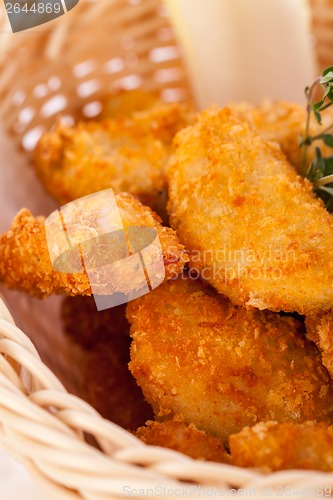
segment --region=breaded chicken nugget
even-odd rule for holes
[[[227,108],[201,113],[196,125],[180,132],[176,139],[177,149],[168,171],[170,200],[168,208],[172,226],[190,253],[190,266],[200,271],[204,279],[209,281],[218,291],[228,296],[234,304],[273,310],[309,314],[329,307],[333,300],[333,263],[332,259],[333,233],[332,217],[313,193],[311,183],[298,175],[278,149],[263,140],[247,122]]]
[[[34,218],[28,210],[24,209],[15,217],[11,229],[0,237],[0,282],[9,288],[21,290],[37,297],[43,297],[51,294],[82,295],[91,295],[91,287],[87,275],[83,273],[69,274],[55,271],[51,264],[46,238],[44,217]],[[116,196],[116,200],[122,222],[125,227],[132,226],[143,226],[156,228],[162,250],[165,270],[165,280],[181,272],[188,259],[183,246],[179,244],[177,237],[171,229],[161,226],[159,217],[133,197],[124,193]],[[98,290],[102,292],[111,293],[112,284],[102,282]],[[126,286],[133,273],[131,268],[127,277]],[[136,289],[136,284],[134,280],[132,289]],[[87,223],[87,217],[83,222]],[[121,260],[118,265],[122,265]]]
[[[155,209],[161,208],[165,200],[166,181],[165,176],[165,166],[170,156],[172,140],[175,134],[192,121],[192,114],[187,106],[178,104],[163,105],[161,104],[148,111],[135,113],[129,118],[108,119],[100,122],[82,122],[72,127],[59,123],[53,131],[43,135],[37,146],[35,154],[36,171],[47,191],[62,205],[68,202],[100,190],[111,188],[117,193],[126,191],[136,196],[144,203]]]
[[[160,422],[148,421],[145,426],[139,428],[136,432],[135,435],[148,445],[166,447],[177,451],[187,455],[195,459],[226,463],[230,463],[230,456],[227,454],[222,441],[218,438],[196,428],[194,424],[187,425],[183,422],[175,420],[168,420],[170,421]]]
[[[282,422],[301,422],[314,419],[327,420],[333,416],[333,395],[330,378],[320,359],[320,355],[315,345],[298,333],[298,322],[292,318],[275,313],[253,309],[237,308],[210,288],[205,288],[198,280],[194,281],[182,276],[175,281],[171,280],[145,296],[127,305],[127,317],[131,325],[132,344],[130,369],[142,389],[147,400],[153,407],[156,417],[161,420],[177,417],[225,440],[231,434],[238,432],[245,426],[272,419]]]
[[[98,343],[108,341],[108,339],[114,335],[118,335],[129,336],[129,325],[125,315],[126,306],[123,304],[101,311],[97,311],[95,302],[93,297],[77,296],[75,297],[66,297],[62,304],[61,315],[65,334],[78,344],[85,349],[89,350],[95,347]]]
[[[130,358],[130,346],[131,338],[120,334],[110,336],[107,341],[101,342],[94,348],[88,361],[85,378],[85,383],[89,402],[102,416],[127,429],[134,430],[143,425],[147,419],[151,419],[153,415],[152,409],[144,399],[142,392],[129,370],[128,365]]]
[[[306,318],[305,322],[307,337],[312,341],[316,343],[322,355],[322,360],[323,364],[328,370],[333,379],[333,311],[329,310]]]
[[[303,149],[299,147],[299,138],[300,134],[304,137],[307,115],[305,108],[295,103],[291,103],[283,101],[276,101],[264,100],[260,106],[254,106],[248,103],[239,103],[231,105],[232,109],[238,112],[252,123],[258,130],[263,138],[268,141],[274,141],[278,143],[290,162],[294,165],[299,172],[304,174],[303,161]],[[310,123],[310,134],[314,136],[320,133],[333,122],[333,113],[330,108],[322,114],[322,123],[320,126],[313,118]],[[318,144],[315,141],[308,149],[306,166],[308,166],[315,155],[315,148]],[[328,156],[333,154],[333,150],[321,142],[320,147],[324,156]]]
[[[242,467],[254,467],[261,468],[266,472],[288,469],[312,469],[324,471],[333,471],[333,427],[325,423],[306,422],[301,424],[287,423],[279,424],[273,421],[260,423],[253,427],[243,429],[240,433],[230,436],[229,442],[233,464]]]

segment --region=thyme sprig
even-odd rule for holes
[[[307,116],[304,137],[301,135],[299,139],[299,145],[303,148],[302,163],[302,174],[308,178],[314,185],[314,189],[317,194],[324,202],[326,207],[329,211],[333,211],[333,154],[327,157],[323,157],[320,147],[316,145],[315,152],[315,156],[308,166],[308,150],[309,146],[316,142],[321,141],[327,146],[333,148],[333,135],[329,132],[333,131],[333,123],[328,126],[319,133],[312,136],[310,133],[310,125],[312,115],[320,126],[322,123],[322,112],[333,104],[333,66],[324,70],[321,76],[315,79],[311,86],[305,89],[305,93],[307,100]],[[317,100],[315,99],[320,91],[321,97]]]

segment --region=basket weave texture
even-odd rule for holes
[[[315,40],[315,45],[319,69],[322,70],[327,67],[333,66],[333,0],[310,0],[312,9],[312,20],[313,32]]]
[[[272,487],[269,497],[293,496],[300,498],[312,498],[325,486],[333,486],[333,474],[299,471],[287,471],[268,475],[231,466],[196,461],[170,450],[147,446],[129,433],[103,418],[87,403],[68,392],[60,381],[41,359],[29,337],[16,326],[4,302],[0,298],[0,445],[27,467],[44,491],[47,499],[68,500],[76,499],[105,500],[124,498],[124,492],[135,498],[161,498],[161,490],[167,496],[181,496],[191,498],[234,495],[237,488],[241,488],[247,496],[261,496]],[[125,89],[137,88],[157,92],[166,101],[191,100],[191,91],[184,62],[163,6],[158,0],[127,1],[123,0],[100,0],[96,2],[81,0],[79,6],[65,16],[31,32],[7,36],[8,22],[3,11],[0,21],[3,42],[0,48],[0,106],[1,120],[14,140],[27,151],[31,149],[42,132],[53,124],[59,111],[69,119],[78,116],[98,116],[102,111],[103,95]],[[49,340],[37,346],[43,359],[57,358],[57,347]],[[99,447],[90,445],[92,435]]]
[[[27,149],[32,149],[43,131],[54,124],[55,116],[60,113],[69,119],[80,116],[95,117],[102,111],[101,96],[125,90],[139,89],[159,94],[163,101],[176,101],[189,100],[191,96],[187,75],[173,31],[170,25],[163,5],[157,0],[132,1],[120,0],[81,0],[80,4],[66,15],[40,27],[13,35],[5,33],[9,30],[8,20],[3,10],[0,19],[1,44],[0,49],[0,92],[1,98],[0,113],[8,131]]]

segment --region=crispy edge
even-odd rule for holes
[[[72,296],[79,295],[91,295],[91,289],[87,274],[70,274],[57,272],[53,268],[50,260],[46,238],[44,217],[33,217],[29,210],[23,208],[14,219],[11,229],[0,237],[0,282],[9,288],[24,291],[36,297],[44,297],[54,294],[64,294]],[[184,246],[180,244],[174,231],[161,225],[159,217],[133,197],[125,193],[116,196],[118,207],[120,211],[124,226],[147,226],[156,228],[160,240],[165,270],[165,279],[173,278],[181,272],[188,259]]]
[[[333,470],[333,427],[326,423],[307,422],[300,424],[287,423],[279,424],[275,421],[260,422],[252,428],[246,427],[240,433],[230,436],[229,442],[232,460],[234,465],[242,467],[251,467],[260,468],[267,472],[289,469],[314,469],[328,472]]]
[[[169,448],[189,456],[194,459],[224,463],[230,464],[230,458],[225,449],[222,440],[203,431],[196,428],[194,424],[187,424],[178,420],[169,420],[163,422],[147,421],[145,426],[141,427],[136,431],[135,435],[142,440],[145,444]]]

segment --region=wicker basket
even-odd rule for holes
[[[333,474],[298,471],[288,471],[269,475],[225,465],[198,462],[170,450],[147,446],[127,432],[103,418],[79,397],[82,388],[74,366],[81,361],[78,354],[70,350],[54,321],[50,329],[50,316],[57,315],[58,297],[42,303],[16,293],[4,293],[6,302],[11,305],[28,336],[16,326],[4,302],[0,300],[0,444],[27,467],[49,499],[81,499],[108,500],[123,498],[125,485],[129,487],[132,498],[156,498],[165,487],[165,496],[182,496],[192,498],[233,494],[237,488],[248,490],[246,494],[262,496],[271,488],[270,497],[281,497],[281,488],[290,487],[292,493],[285,496],[313,497],[317,487],[333,486]],[[95,2],[81,0],[79,6],[65,16],[28,33],[6,35],[7,21],[2,11],[1,23],[0,70],[1,120],[16,143],[28,151],[32,148],[42,131],[53,123],[58,112],[70,118],[77,115],[92,116],[102,112],[103,94],[136,87],[158,92],[164,100],[187,100],[192,97],[183,61],[163,6],[158,0],[99,0]],[[94,437],[100,447],[89,445],[86,434]],[[29,154],[20,160],[26,164]]]

